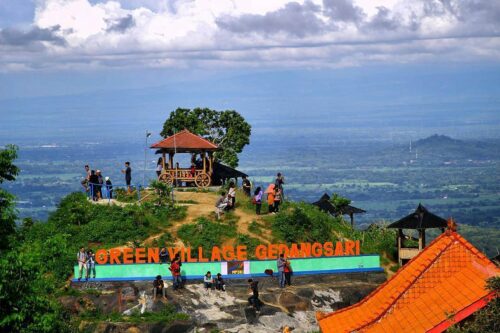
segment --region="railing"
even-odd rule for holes
[[[411,259],[417,255],[420,252],[418,248],[400,248],[399,255],[400,259]]]
[[[116,194],[115,190],[125,188],[126,191],[130,187],[131,191],[136,190],[137,197],[137,201],[141,201],[141,192],[143,189],[142,185],[137,185],[115,184],[109,185],[97,183],[87,183],[88,191],[85,191],[89,199],[93,200],[94,197],[97,197],[97,193],[100,188],[101,199],[107,199],[109,204],[112,198],[110,192],[114,193],[114,197],[116,200]],[[104,192],[107,195],[104,198]]]
[[[167,174],[171,175],[173,179],[186,180],[193,180],[199,175],[205,172],[204,171],[203,169],[196,169],[194,175],[192,174],[191,169],[187,169],[183,168],[184,169],[178,168],[180,169],[167,169],[162,171],[162,174]]]

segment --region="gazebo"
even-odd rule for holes
[[[426,234],[425,236],[426,229],[437,228],[444,232],[448,225],[447,220],[436,215],[430,212],[421,204],[419,204],[414,213],[411,214],[389,225],[388,228],[398,229],[397,239],[398,253],[398,260],[400,265],[402,265],[404,260],[408,260],[414,257],[425,248],[426,244]],[[403,232],[403,229],[409,229],[418,230],[419,234],[418,243],[418,248],[412,247],[405,247],[404,242],[406,238]]]
[[[354,227],[354,214],[366,213],[366,211],[362,209],[349,205],[347,205],[340,210],[336,209],[330,200],[330,196],[326,193],[318,200],[312,204],[316,206],[321,210],[331,214],[335,216],[340,215],[349,215],[351,222],[351,226]]]
[[[219,149],[217,145],[185,129],[154,144],[149,148],[156,149],[156,154],[162,154],[163,158],[163,168],[159,179],[164,182],[170,185],[177,184],[177,182],[195,183],[199,187],[207,187],[211,185],[214,165],[214,160],[213,153]],[[174,155],[178,153],[190,153],[192,156],[191,162],[195,166],[193,171],[191,168],[179,168],[177,164],[174,165]],[[165,161],[168,153],[168,163]],[[199,155],[200,159],[195,158]]]

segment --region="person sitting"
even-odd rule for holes
[[[166,287],[164,282],[162,279],[161,275],[158,275],[154,281],[153,282],[153,292],[154,300],[156,300],[156,296],[161,293],[164,300],[165,298],[166,300]]]
[[[215,286],[216,290],[223,291],[225,291],[225,283],[222,277],[221,273],[217,273],[215,280]]]
[[[169,254],[166,248],[164,246],[160,251],[159,255],[160,263],[161,264],[165,263],[166,264],[168,263],[169,255]]]
[[[207,291],[207,292],[211,290],[212,290],[213,286],[214,280],[212,276],[210,271],[209,271],[205,274],[204,279],[204,286]]]
[[[223,214],[228,204],[227,198],[225,192],[222,192],[215,205],[216,209],[216,213],[218,221],[220,219],[220,215]]]

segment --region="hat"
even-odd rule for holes
[[[110,179],[109,176],[106,176],[105,179],[107,181]]]
[[[99,170],[97,170],[95,171],[100,173],[101,171],[102,170],[97,169]]]

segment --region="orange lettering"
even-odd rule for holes
[[[319,243],[314,243],[312,246],[311,251],[313,256],[316,257],[321,257],[322,255],[322,245]]]
[[[110,252],[110,264],[120,264],[120,261],[119,257],[121,253],[120,250],[116,249],[111,249]]]
[[[238,261],[242,261],[247,260],[247,247],[244,245],[238,245],[237,247],[236,256]]]
[[[201,262],[208,262],[208,258],[204,258],[203,255],[203,249],[202,247],[198,247],[198,261]]]
[[[138,265],[139,264],[145,263],[145,248],[136,248],[135,251],[135,261]]]
[[[283,253],[286,259],[287,258],[288,258],[290,254],[290,252],[288,246],[285,244],[279,244],[278,246],[278,250],[279,254]]]
[[[230,246],[224,246],[222,250],[223,252],[223,256],[225,261],[230,261],[235,260],[235,257],[234,248]]]
[[[311,255],[311,244],[309,243],[302,243],[300,244],[301,256],[304,257],[310,257]]]
[[[354,255],[354,252],[355,242],[350,240],[345,242],[345,254],[348,255]]]
[[[157,248],[148,248],[148,250],[147,261],[150,263],[158,263],[159,261],[159,249]]]
[[[268,259],[277,259],[278,255],[278,245],[274,244],[269,244],[268,247]]]
[[[106,264],[108,261],[108,255],[107,250],[103,249],[99,249],[96,253],[95,258],[96,256],[96,262],[101,265],[104,264]]]
[[[219,248],[220,247],[215,246],[212,248],[211,261],[221,261],[221,252]]]
[[[300,257],[299,256],[299,252],[298,245],[294,243],[291,246],[289,253],[289,257],[294,258]]]
[[[191,255],[191,249],[189,246],[186,250],[187,256],[187,262],[197,262],[197,259],[196,258],[192,258]]]
[[[337,241],[335,250],[335,254],[333,255],[338,256],[343,256],[343,247],[342,243],[343,242]]]
[[[333,251],[333,243],[331,242],[325,242],[323,246],[323,254],[326,256],[333,256],[334,252]]]
[[[180,250],[176,248],[168,248],[169,256],[171,260],[180,252]]]
[[[255,254],[256,258],[260,260],[264,260],[267,258],[267,254],[266,253],[267,247],[264,245],[258,245],[255,249]]]
[[[124,248],[123,251],[123,263],[126,264],[132,264],[133,262],[133,250],[130,248]]]
[[[356,255],[360,255],[360,240],[358,240],[355,242],[356,246],[355,251]]]

